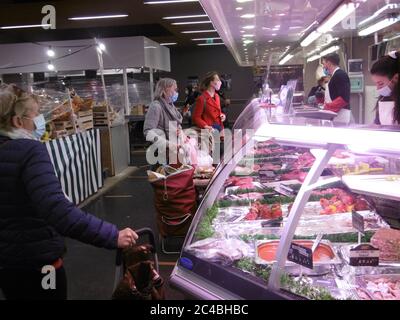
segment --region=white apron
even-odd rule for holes
[[[378,105],[379,111],[379,120],[382,126],[383,125],[393,125],[393,116],[395,104],[394,101],[379,101]]]
[[[348,109],[341,108],[343,109],[339,110],[338,114],[332,121],[337,124],[343,124],[347,125],[350,124],[351,120],[351,111]],[[329,90],[329,82],[326,86],[325,93],[325,103],[331,103],[332,101]],[[334,74],[338,69],[338,68],[332,73]]]

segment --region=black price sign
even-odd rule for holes
[[[350,249],[350,265],[353,266],[378,266],[379,264],[379,249],[376,248],[369,244],[360,244],[354,248]]]
[[[353,228],[354,228],[359,231],[359,232],[364,233],[364,220],[363,216],[355,211],[353,211],[352,214],[352,222]]]
[[[299,245],[295,243],[291,243],[287,259],[290,261],[303,266],[310,269],[313,269],[313,261],[312,250],[309,248]]]

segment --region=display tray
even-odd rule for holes
[[[297,117],[309,118],[327,120],[333,120],[337,115],[337,113],[331,111],[325,110],[301,110],[299,109],[295,111],[294,115]]]
[[[400,175],[359,175],[355,176],[350,175],[342,177],[343,182],[353,191],[357,193],[364,194],[370,196],[400,201]]]
[[[356,283],[359,287],[358,289],[360,297],[366,299],[370,298],[372,300],[400,300],[400,274],[380,274],[376,275],[364,275],[356,277]],[[367,297],[364,296],[365,293]]]
[[[286,261],[286,266],[285,268],[288,273],[294,275],[304,274],[311,275],[323,275],[329,273],[331,270],[332,265],[341,264],[341,260],[334,250],[330,241],[322,240],[313,253],[313,269],[304,268],[290,261]],[[263,240],[255,242],[255,253],[256,255],[255,260],[256,264],[271,265],[276,262],[276,256],[279,243],[279,240]],[[296,240],[292,242],[308,248],[312,248],[314,242],[311,240]]]

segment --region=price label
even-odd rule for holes
[[[379,264],[379,249],[376,248],[369,244],[360,244],[354,248],[350,249],[350,265],[353,266],[378,266]]]
[[[360,214],[355,211],[353,211],[352,214],[352,222],[353,228],[354,228],[359,231],[359,232],[364,233],[364,217]]]
[[[290,261],[310,269],[313,269],[313,259],[312,252],[311,248],[309,248],[293,243],[291,243],[287,259]]]

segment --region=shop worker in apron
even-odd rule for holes
[[[376,115],[374,123],[380,125],[400,125],[400,85],[399,81],[400,65],[400,52],[392,51],[388,56],[384,56],[374,63],[371,69],[371,77],[376,86],[379,96],[379,98],[375,109]]]
[[[66,275],[63,265],[63,256],[65,252],[65,236],[88,244],[107,249],[127,248],[135,243],[138,236],[134,231],[128,228],[121,231],[114,225],[82,211],[65,197],[46,148],[39,140],[45,130],[45,119],[39,112],[39,106],[36,98],[14,86],[0,86],[0,289],[7,299],[42,300],[67,299]],[[42,283],[49,284],[44,277],[53,271],[54,280],[50,287],[43,286]]]
[[[333,120],[334,123],[345,125],[350,124],[352,118],[350,108],[350,80],[346,72],[339,68],[340,60],[338,53],[332,53],[322,58],[322,62],[324,69],[324,74],[332,76],[325,91],[325,98],[324,109],[338,113],[338,115]]]

